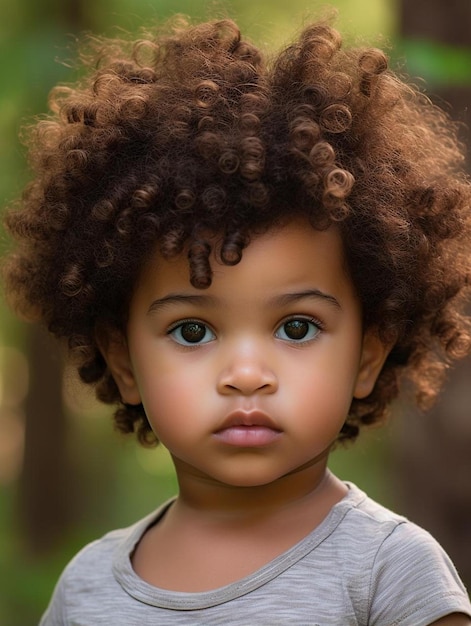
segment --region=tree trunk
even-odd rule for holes
[[[399,474],[399,491],[405,515],[431,531],[451,556],[464,580],[471,586],[471,487],[471,396],[469,382],[471,378],[471,360],[467,359],[452,370],[446,387],[439,401],[432,411],[426,415],[418,415],[411,407],[402,407],[398,431],[397,457]],[[401,27],[406,51],[416,49],[407,45],[414,41],[436,42],[441,46],[436,52],[447,50],[450,56],[464,54],[469,60],[471,37],[471,1],[465,0],[401,0]],[[434,82],[428,86],[434,100],[434,93],[440,98],[439,103],[448,102],[451,106],[451,116],[470,125],[468,106],[471,101],[471,64],[451,85],[447,80],[447,72],[432,72]],[[420,70],[414,58],[406,59],[413,74],[420,75]],[[462,138],[469,143],[469,133]]]
[[[69,499],[72,492],[70,462],[67,452],[67,425],[62,402],[62,367],[59,351],[55,341],[42,329],[37,326],[32,326],[29,331],[29,348],[28,352],[30,369],[28,394],[25,405],[25,416],[26,420],[24,457],[21,480],[20,499],[21,522],[27,546],[32,554],[41,555],[55,547],[69,525],[71,516]]]
[[[30,382],[25,407],[25,441],[19,500],[19,522],[24,531],[24,544],[33,555],[45,554],[56,546],[71,527],[73,516],[71,493],[75,493],[72,483],[71,457],[68,453],[67,436],[68,425],[62,399],[62,377],[63,371],[59,349],[54,340],[44,331],[35,325],[27,328],[28,346],[28,359],[30,367]],[[64,33],[79,32],[90,26],[85,0],[47,0],[32,7],[31,16],[37,15],[31,28],[40,29],[42,24],[61,24],[58,37]]]

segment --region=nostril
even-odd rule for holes
[[[277,384],[276,379],[268,381],[257,381],[245,379],[244,380],[220,381],[218,387],[220,393],[227,394],[231,394],[235,393],[245,395],[250,395],[260,393],[273,393],[277,388]]]
[[[260,363],[260,353],[252,359],[235,359],[234,357],[230,366],[221,371],[217,381],[217,386],[219,393],[226,394],[233,394],[250,395],[258,393],[271,393],[275,391],[278,385],[276,376],[274,370],[265,363]]]

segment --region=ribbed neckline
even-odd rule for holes
[[[165,503],[155,511],[130,528],[123,541],[118,544],[113,562],[113,572],[117,581],[128,594],[140,602],[157,607],[176,610],[192,610],[209,608],[235,599],[253,591],[277,577],[305,556],[332,534],[347,513],[365,499],[366,495],[352,483],[345,483],[349,490],[342,500],[337,503],[322,522],[304,538],[289,549],[253,573],[237,581],[213,590],[195,593],[171,591],[152,586],[137,576],[132,567],[131,556],[136,546],[147,529],[159,520],[173,503],[174,499]]]

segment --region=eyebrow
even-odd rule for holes
[[[171,305],[180,304],[207,305],[214,303],[215,299],[212,297],[207,295],[189,294],[177,294],[169,294],[152,302],[148,310],[148,314],[160,311]]]
[[[308,289],[303,291],[284,294],[275,297],[270,300],[269,304],[272,305],[285,306],[299,301],[305,299],[320,299],[332,305],[338,309],[342,308],[339,301],[332,295],[324,292],[318,289]]]
[[[151,304],[148,310],[148,314],[160,311],[169,306],[181,304],[188,304],[204,306],[208,306],[216,303],[216,299],[208,295],[174,293],[155,300]],[[334,296],[317,289],[308,289],[302,291],[278,295],[272,298],[268,302],[268,306],[285,306],[299,301],[305,299],[320,299],[332,305],[337,309],[341,309],[340,303]]]

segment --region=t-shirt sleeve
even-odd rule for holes
[[[382,544],[377,554],[370,584],[370,626],[425,626],[446,615],[456,612],[471,616],[471,605],[466,591],[451,560],[438,543],[429,533],[410,522],[405,522],[398,525]]]

